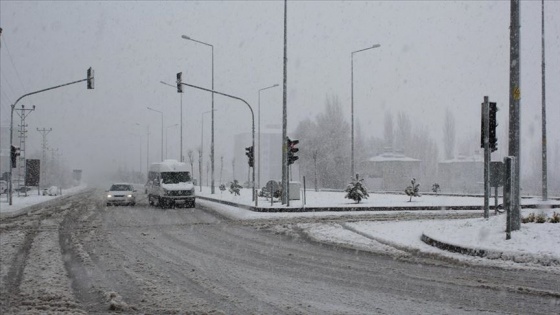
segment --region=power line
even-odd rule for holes
[[[17,95],[17,94],[14,90],[9,80],[7,80],[3,74],[3,73],[0,69],[0,77],[4,79],[4,80],[7,84],[13,95]],[[6,89],[2,89],[3,92]],[[10,99],[14,99],[12,98],[10,97]],[[10,104],[12,104],[11,102]]]
[[[2,36],[0,37],[3,42],[3,46],[4,46],[7,52],[12,65],[13,65],[17,77],[21,85],[24,92],[25,93],[26,91],[18,72],[14,62],[13,61],[10,51],[7,45],[7,43],[5,39],[5,36]]]

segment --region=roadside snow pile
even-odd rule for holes
[[[512,232],[510,240],[506,240],[505,228],[506,224],[506,214],[492,217],[487,220],[483,218],[454,221],[449,221],[444,224],[432,224],[423,221],[424,228],[422,233],[429,238],[443,242],[450,245],[476,250],[480,253],[480,256],[492,259],[510,260],[519,263],[531,263],[546,266],[560,266],[560,239],[554,236],[560,233],[560,224],[548,223],[522,223],[520,230]],[[536,210],[539,214],[552,217],[553,210]],[[524,210],[522,215],[526,216],[535,210]]]

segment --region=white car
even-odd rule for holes
[[[136,191],[133,185],[128,183],[115,183],[111,185],[110,189],[105,192],[107,192],[106,197],[106,202],[107,206],[116,205],[127,205],[134,206],[136,203]]]
[[[47,194],[50,196],[57,196],[59,192],[59,188],[56,186],[52,186],[47,189]]]

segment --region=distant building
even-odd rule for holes
[[[375,191],[403,191],[409,185],[412,178],[419,179],[420,173],[420,168],[421,160],[408,157],[401,153],[397,152],[386,152],[382,154],[371,158],[364,162],[363,166],[364,174],[363,176],[366,187],[370,190]]]
[[[442,192],[454,193],[477,194],[483,193],[484,160],[481,156],[476,155],[471,157],[460,156],[455,159],[443,161],[438,163],[438,181]]]

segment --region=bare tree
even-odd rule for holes
[[[191,166],[191,173],[193,177],[194,175],[194,151],[191,149],[189,149],[187,153],[188,158]]]
[[[198,148],[199,166],[199,181],[200,191],[202,191],[202,148],[200,147]]]
[[[445,158],[447,160],[453,159],[455,154],[455,119],[451,111],[447,107],[443,131],[444,142]]]
[[[220,171],[220,184],[222,184],[222,180],[223,168],[223,161],[224,157],[222,155],[220,158],[221,162]]]
[[[387,110],[385,114],[384,127],[384,134],[385,146],[392,149],[394,148],[394,134],[393,121],[391,113]]]
[[[397,116],[396,136],[395,143],[395,149],[400,150],[406,151],[409,146],[411,140],[412,134],[412,124],[410,119],[405,112],[400,112]]]
[[[299,123],[295,132],[295,137],[300,139],[300,144],[303,149],[299,151],[299,158],[300,170],[303,176],[320,178],[321,187],[332,188],[344,188],[347,182],[348,172],[350,165],[350,126],[348,122],[344,120],[340,102],[336,96],[330,96],[326,98],[325,107],[325,111],[317,116],[315,121],[307,119]],[[315,174],[317,169],[318,174]]]
[[[314,182],[315,190],[317,193],[318,189],[318,185],[317,170],[317,156],[318,150],[314,150],[312,154],[312,156],[314,163]]]

